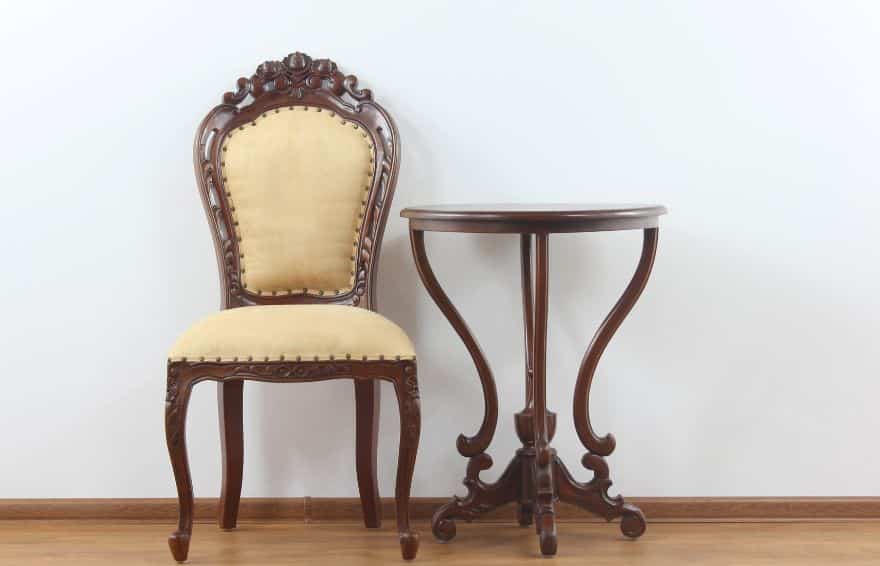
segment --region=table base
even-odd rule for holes
[[[554,449],[548,447],[549,461],[543,466],[538,460],[534,441],[533,410],[527,409],[515,415],[517,432],[523,444],[498,480],[490,484],[479,480],[479,473],[493,466],[489,454],[482,453],[470,458],[463,484],[469,489],[467,496],[454,498],[435,512],[432,519],[432,530],[435,537],[442,541],[450,541],[456,534],[456,518],[469,522],[481,515],[512,502],[516,504],[518,523],[522,526],[534,525],[539,538],[542,555],[554,555],[557,548],[555,517],[555,503],[561,501],[576,505],[610,521],[622,516],[620,528],[624,535],[633,538],[641,536],[646,531],[646,521],[639,507],[625,503],[622,497],[610,497],[607,492],[612,483],[609,477],[609,468],[603,456],[587,453],[582,460],[583,465],[594,472],[594,478],[586,484],[575,480]],[[551,440],[555,429],[556,413],[548,412],[548,430]]]
[[[525,408],[515,415],[516,430],[522,445],[498,481],[491,484],[481,481],[478,474],[492,466],[492,458],[485,452],[491,441],[497,421],[498,402],[494,378],[482,351],[463,319],[440,286],[427,260],[423,232],[411,227],[411,240],[417,267],[427,290],[466,346],[475,364],[484,394],[484,419],[476,436],[459,436],[457,444],[459,453],[469,458],[464,483],[468,490],[467,496],[454,498],[434,514],[431,527],[436,538],[447,541],[456,535],[455,519],[469,521],[506,503],[516,502],[518,520],[521,525],[535,524],[542,554],[553,555],[557,550],[555,506],[558,501],[574,504],[609,520],[621,517],[621,531],[632,539],[641,536],[646,530],[646,520],[638,508],[608,494],[611,483],[606,457],[613,452],[616,442],[612,435],[597,436],[590,423],[589,400],[592,381],[602,352],[639,297],[649,277],[655,256],[658,230],[654,227],[644,229],[642,252],[636,271],[620,298],[598,329],[581,362],[573,397],[573,420],[579,438],[587,451],[581,463],[595,475],[587,484],[576,481],[549,444],[556,430],[556,415],[548,410],[546,384],[549,255],[547,233],[521,233],[521,261],[525,354]],[[532,240],[536,243],[534,273],[532,267]]]

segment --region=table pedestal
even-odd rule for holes
[[[524,409],[515,415],[516,430],[522,445],[497,482],[490,484],[480,481],[479,472],[492,467],[492,458],[485,452],[493,436],[497,420],[497,395],[491,371],[480,348],[467,326],[438,283],[427,259],[423,231],[410,229],[413,252],[420,275],[428,291],[467,347],[477,367],[485,398],[485,416],[480,430],[472,437],[461,435],[457,442],[459,453],[469,458],[464,483],[468,490],[467,497],[457,497],[437,510],[432,519],[432,531],[439,540],[448,541],[456,535],[455,519],[471,520],[504,504],[516,502],[519,525],[527,526],[534,523],[543,555],[554,555],[557,549],[555,507],[557,500],[571,503],[609,520],[621,517],[621,530],[626,536],[637,538],[646,531],[645,517],[638,508],[608,494],[611,483],[608,466],[604,458],[614,450],[615,442],[613,435],[597,436],[591,426],[589,416],[589,396],[592,380],[600,357],[608,343],[641,294],[650,274],[656,250],[658,228],[645,228],[641,258],[633,277],[623,294],[598,330],[582,361],[574,394],[574,423],[580,439],[588,451],[582,458],[582,465],[593,472],[593,479],[584,484],[575,480],[550,445],[556,426],[556,415],[546,409],[546,348],[548,301],[548,233],[521,233],[521,252],[526,371],[526,400]],[[533,236],[536,240],[534,278],[531,264]]]

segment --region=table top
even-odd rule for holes
[[[455,204],[408,207],[401,211],[401,216],[410,220],[411,229],[429,231],[495,233],[581,232],[654,228],[658,226],[658,217],[667,213],[665,206],[644,204],[591,204],[547,203],[525,204],[502,203]]]

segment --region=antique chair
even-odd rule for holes
[[[228,92],[200,124],[194,146],[195,170],[214,239],[221,276],[222,310],[190,327],[171,349],[167,367],[166,438],[179,496],[179,523],[168,544],[176,561],[186,561],[193,522],[193,494],[185,441],[185,418],[192,387],[203,380],[217,381],[223,461],[219,524],[224,529],[235,528],[242,482],[243,447],[242,400],[244,379],[287,384],[332,379],[353,379],[356,399],[356,467],[365,525],[378,528],[382,517],[376,475],[380,380],[392,382],[398,400],[401,428],[395,497],[399,538],[404,559],[416,557],[419,536],[409,528],[408,501],[420,430],[420,412],[414,348],[403,330],[376,312],[375,287],[380,245],[399,165],[398,133],[390,116],[373,100],[371,91],[358,89],[356,76],[342,74],[333,61],[295,53],[281,60],[262,63],[251,78],[239,78],[235,92]]]

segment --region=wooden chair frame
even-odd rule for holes
[[[312,59],[299,51],[279,61],[266,61],[248,78],[239,78],[235,91],[224,94],[223,103],[211,110],[198,128],[194,146],[194,161],[199,188],[212,231],[221,278],[222,308],[278,304],[340,304],[375,310],[376,271],[384,228],[396,184],[400,152],[398,131],[389,114],[373,100],[371,90],[360,89],[354,75],[343,75],[330,59]],[[376,164],[355,254],[355,280],[352,289],[331,297],[322,292],[280,295],[255,294],[242,286],[239,242],[234,230],[231,209],[220,168],[223,141],[229,133],[269,112],[300,105],[316,107],[359,125],[372,139]],[[295,383],[335,379],[353,379],[355,386],[356,408],[356,467],[365,525],[374,528],[381,524],[381,508],[376,474],[380,394],[379,381],[391,381],[397,396],[401,421],[400,446],[395,494],[399,537],[404,559],[414,559],[418,548],[418,535],[410,529],[408,512],[410,489],[420,432],[420,409],[416,362],[412,360],[366,360],[342,359],[326,361],[293,360],[275,361],[248,359],[226,362],[201,359],[169,362],[167,370],[166,437],[180,502],[178,526],[168,541],[175,560],[186,561],[193,523],[193,493],[185,439],[185,422],[188,402],[194,385],[203,381],[217,381],[223,457],[219,523],[224,530],[236,527],[242,481],[243,459],[243,381]]]

